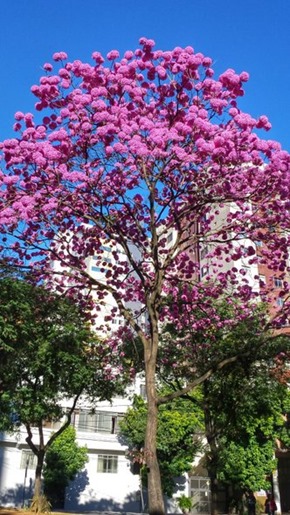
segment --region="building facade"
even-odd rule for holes
[[[88,461],[85,467],[77,476],[67,489],[63,509],[70,511],[89,511],[94,510],[127,511],[140,512],[140,491],[139,476],[132,473],[131,464],[127,456],[127,446],[120,440],[119,431],[119,422],[131,403],[131,395],[133,391],[139,393],[143,393],[143,383],[138,380],[128,393],[126,398],[116,397],[111,404],[104,401],[96,405],[93,411],[84,401],[79,403],[73,414],[72,423],[76,430],[78,445],[87,447]],[[21,507],[29,505],[33,494],[36,459],[25,440],[27,435],[24,427],[21,427],[18,433],[12,434],[4,433],[0,434],[0,505]],[[44,431],[44,436],[47,441],[52,432],[60,427],[60,422],[52,425],[48,424]],[[37,443],[37,434],[35,430],[35,437]]]

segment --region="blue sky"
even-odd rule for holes
[[[290,150],[290,0],[166,0],[1,0],[0,54],[1,58],[0,102],[0,139],[11,137],[14,111],[33,111],[34,99],[29,88],[37,82],[42,73],[41,67],[44,62],[50,61],[53,53],[62,50],[66,51],[71,59],[90,61],[92,52],[96,50],[106,54],[110,49],[117,49],[122,52],[128,49],[135,49],[141,36],[152,38],[156,41],[156,47],[164,49],[190,45],[214,59],[216,74],[233,67],[237,72],[246,71],[250,72],[250,80],[246,86],[246,94],[241,103],[241,108],[255,116],[266,114],[274,127],[264,137],[280,141],[285,149]]]

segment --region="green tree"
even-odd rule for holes
[[[41,494],[41,478],[45,455],[50,446],[70,424],[71,416],[80,397],[84,396],[92,402],[97,399],[111,399],[114,393],[123,391],[125,375],[118,380],[114,378],[108,379],[108,365],[114,368],[114,361],[109,348],[104,342],[99,341],[89,328],[84,316],[72,302],[20,278],[3,275],[0,286],[0,374],[1,380],[0,403],[0,423],[3,430],[17,431],[20,425],[25,426],[27,434],[26,440],[31,450],[38,457],[35,476],[35,497]],[[65,423],[45,442],[44,425],[48,420],[52,422],[62,420],[65,415]],[[63,398],[71,399],[68,409],[63,407]]]
[[[171,496],[178,483],[180,476],[191,469],[194,456],[201,447],[198,439],[194,439],[194,435],[201,432],[202,426],[202,412],[197,404],[195,409],[190,401],[181,399],[172,402],[168,405],[160,406],[158,416],[157,454],[160,466],[163,490],[166,495]],[[132,408],[129,409],[121,423],[121,435],[123,436],[131,451],[130,456],[142,465],[143,460],[146,461],[146,449],[144,449],[147,411],[147,404],[141,397],[135,396]],[[142,471],[142,477],[144,484],[147,484],[147,470],[145,466]],[[179,486],[182,488],[182,480]]]
[[[43,472],[44,484],[44,492],[51,503],[53,507],[63,508],[64,503],[65,489],[69,484],[83,468],[88,459],[86,447],[80,447],[76,442],[76,430],[70,425],[52,444],[47,450]]]
[[[270,376],[267,366],[252,364],[247,370],[237,364],[229,369],[227,374],[217,374],[202,385],[205,421],[205,433],[208,444],[208,450],[206,456],[207,469],[211,480],[212,502],[212,513],[217,512],[217,495],[218,485],[222,484],[228,493],[228,503],[234,502],[237,507],[241,506],[242,494],[246,489],[256,490],[270,486],[266,479],[275,467],[275,461],[274,456],[277,436],[284,423],[282,415],[283,403],[286,393],[286,388],[278,382],[276,378]]]
[[[267,325],[267,314],[262,304],[248,317],[227,329],[225,323],[221,328],[205,335],[202,331],[192,331],[191,352],[184,344],[184,334],[171,325],[163,328],[162,364],[159,370],[160,377],[172,387],[173,393],[160,397],[159,402],[169,402],[175,398],[175,391],[179,391],[181,385],[192,385],[196,378],[204,378],[201,384],[202,400],[200,406],[203,410],[205,430],[208,447],[206,454],[208,471],[211,482],[212,513],[217,512],[218,490],[221,482],[233,495],[238,505],[244,488],[258,489],[265,486],[265,477],[270,474],[275,466],[274,456],[276,441],[278,434],[283,442],[287,441],[287,429],[282,415],[287,412],[286,400],[287,392],[285,373],[289,351],[289,336],[264,330]],[[219,303],[218,310],[219,316],[225,321],[231,318],[232,304],[228,300]],[[196,403],[196,398],[188,394],[188,399]],[[201,321],[204,317],[202,308],[199,315]],[[175,338],[176,345],[172,346],[171,338]],[[191,353],[194,345],[197,353]]]

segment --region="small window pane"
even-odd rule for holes
[[[20,467],[22,469],[35,469],[36,467],[37,462],[37,458],[35,454],[32,451],[28,450],[23,450],[21,454],[21,458]]]
[[[140,396],[144,399],[148,398],[147,397],[146,392],[146,388],[145,384],[140,384]]]
[[[118,469],[118,456],[108,455],[99,455],[98,458],[97,472],[102,473],[117,473]]]

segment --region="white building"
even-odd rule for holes
[[[80,402],[74,413],[72,423],[76,428],[78,445],[87,447],[89,460],[85,467],[67,489],[64,509],[71,511],[79,510],[84,511],[92,510],[131,511],[140,512],[140,493],[139,476],[132,473],[130,462],[126,456],[127,448],[120,440],[118,433],[118,425],[121,418],[131,404],[131,393],[143,393],[143,382],[137,379],[127,398],[115,398],[111,404],[105,401],[98,403],[93,414],[90,407]],[[25,440],[27,434],[23,426],[17,434],[0,433],[0,506],[15,506],[19,507],[28,505],[32,497],[35,473],[36,459]],[[46,439],[60,424],[45,428],[44,435]]]

